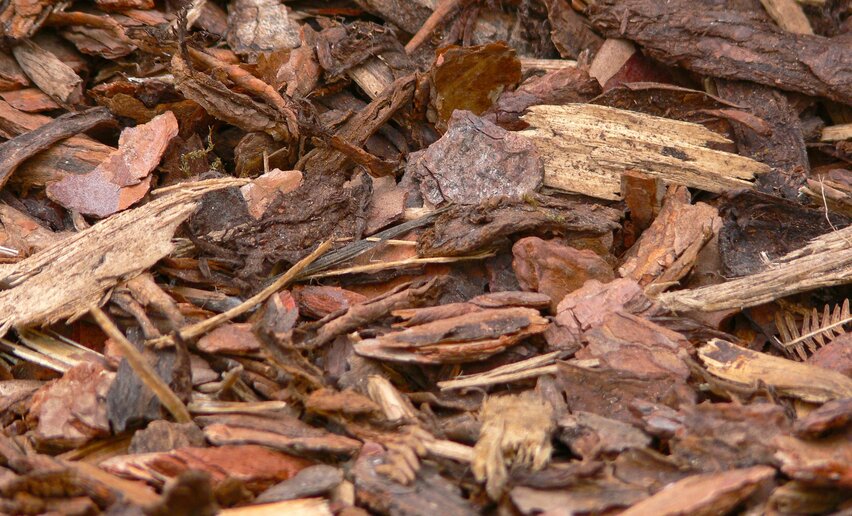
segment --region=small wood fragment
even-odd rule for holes
[[[852,397],[852,380],[841,373],[746,349],[719,339],[714,339],[698,351],[699,356],[711,374],[727,380],[748,386],[760,381],[772,386],[780,395],[795,397],[809,402],[822,403],[833,400]]]
[[[777,23],[779,27],[789,32],[799,34],[808,34],[813,35],[813,30],[800,4],[795,0],[759,0],[769,16]]]

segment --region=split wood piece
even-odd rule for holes
[[[672,311],[684,311],[695,310],[703,312],[745,308],[767,303],[786,296],[819,288],[840,285],[852,282],[852,226],[817,237],[805,247],[789,253],[771,264],[764,271],[720,284],[660,294],[656,300]]]
[[[12,48],[12,52],[20,66],[31,80],[44,92],[63,106],[78,104],[82,99],[82,87],[83,81],[71,67],[54,54],[31,41],[27,40]]]
[[[90,311],[95,320],[104,332],[121,351],[122,355],[140,379],[157,397],[160,402],[172,415],[178,423],[188,423],[192,421],[190,414],[185,405],[158,374],[153,367],[104,312],[99,307],[93,306]]]
[[[698,351],[699,357],[712,375],[747,387],[762,382],[774,388],[779,395],[792,397],[814,403],[822,403],[834,400],[852,397],[852,379],[839,372],[750,350],[719,339],[713,339]]]
[[[593,25],[606,36],[629,39],[639,44],[647,56],[672,66],[680,66],[702,75],[731,79],[746,80],[782,89],[830,99],[852,105],[852,57],[847,40],[842,36],[833,38],[785,32],[770,22],[759,19],[753,13],[733,10],[722,5],[697,9],[693,0],[601,0],[592,5],[590,18]]]
[[[767,13],[776,23],[779,27],[788,32],[799,34],[806,34],[813,35],[814,33],[809,21],[802,8],[795,0],[760,0],[760,1]]]
[[[637,170],[670,182],[717,193],[736,188],[750,188],[755,176],[769,171],[769,167],[751,159],[707,148],[709,144],[732,143],[725,138],[697,124],[672,120],[614,108],[585,104],[571,104],[562,106],[546,105],[532,106],[523,118],[531,127],[521,133],[533,140],[545,162],[545,186],[611,200],[620,200],[621,174],[628,170]]]
[[[556,374],[558,368],[553,364],[566,352],[556,351],[525,360],[498,367],[483,373],[461,376],[451,380],[437,382],[437,386],[442,390],[447,390],[487,386],[508,383],[515,381],[537,377],[546,374]]]
[[[206,193],[233,186],[241,181],[226,179],[185,184],[179,192],[152,201],[141,207],[120,213],[76,234],[70,236],[24,260],[0,270],[2,289],[0,293],[0,335],[4,334],[12,327],[21,327],[36,324],[50,324],[65,318],[76,318],[86,313],[94,303],[98,303],[106,292],[122,280],[136,275],[152,266],[161,258],[169,254],[173,248],[171,240],[177,227],[196,209],[198,200]]]
[[[726,514],[749,496],[765,482],[773,478],[776,470],[767,466],[755,466],[750,468],[691,476],[667,486],[656,494],[632,506],[620,514],[631,516],[649,515],[662,516],[671,516],[687,514]]]
[[[99,107],[76,113],[67,113],[29,132],[20,135],[0,145],[0,189],[4,186],[18,166],[31,157],[59,141],[87,130],[101,123],[112,120],[112,116],[106,108]]]
[[[239,305],[219,314],[189,326],[182,328],[178,333],[180,339],[187,341],[201,336],[222,324],[244,314],[261,303],[296,279],[304,269],[331,248],[333,241],[329,240],[322,243],[310,254],[295,264],[287,271],[262,290]],[[168,336],[150,341],[151,344],[159,346],[166,345],[172,342],[174,337]]]
[[[522,73],[525,74],[528,72],[536,70],[541,70],[547,72],[560,70],[564,68],[573,68],[577,67],[577,61],[565,59],[543,59],[524,57],[519,57]]]
[[[394,80],[393,68],[377,57],[373,57],[361,64],[347,71],[348,76],[372,99],[377,98]]]
[[[845,124],[842,124],[825,127],[822,132],[821,137],[821,141],[826,142],[834,142],[852,139],[852,123]]]

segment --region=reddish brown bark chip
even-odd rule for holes
[[[258,352],[261,348],[261,344],[259,340],[252,331],[252,327],[250,323],[230,324],[222,325],[200,339],[197,344],[199,350],[207,353],[216,354],[248,354]]]
[[[543,240],[537,237],[527,237],[516,242],[512,249],[514,257],[512,265],[521,287],[525,290],[543,293],[551,297],[551,309],[555,314],[557,305],[567,294],[576,290],[592,279],[605,283],[614,280],[614,274],[610,265],[592,251],[576,249],[554,240]]]
[[[544,169],[543,164],[533,143],[521,135],[507,131],[467,111],[454,112],[449,122],[449,128],[442,138],[421,153],[414,154],[409,160],[409,165],[421,182],[421,190],[425,199],[435,205],[450,202],[462,204],[476,204],[494,196],[520,197],[538,189],[543,181]]]
[[[305,459],[274,451],[262,446],[252,445],[224,445],[218,447],[206,448],[186,447],[167,452],[117,456],[102,462],[99,466],[109,472],[142,480],[160,481],[164,478],[174,478],[187,470],[201,470],[210,474],[215,486],[230,478],[240,480],[249,490],[255,493],[261,492],[274,484],[288,479],[312,463]]]
[[[752,468],[733,470],[719,473],[691,476],[674,483],[650,498],[638,503],[623,513],[632,516],[651,514],[665,516],[671,516],[684,514],[699,515],[724,514],[736,506],[755,491],[760,485],[774,476],[775,469],[764,466],[757,466]]]
[[[62,378],[43,387],[33,395],[30,411],[30,417],[35,425],[35,439],[40,446],[56,448],[69,448],[79,446],[96,437],[102,437],[109,434],[109,424],[107,418],[106,394],[116,374],[104,370],[103,366],[93,363],[83,363],[68,370]]]
[[[125,209],[137,202],[147,193],[151,179],[150,174],[158,164],[169,143],[178,133],[178,125],[175,117],[170,111],[155,118],[148,123],[123,131],[119,141],[119,148],[91,173],[79,175],[69,175],[57,182],[48,186],[47,192],[51,199],[65,207],[85,214],[104,217]]]

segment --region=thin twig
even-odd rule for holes
[[[449,15],[464,0],[442,0],[417,32],[405,46],[406,53],[410,55],[415,51],[430,37],[433,32]]]
[[[412,258],[404,260],[385,262],[381,262],[318,273],[304,278],[307,279],[314,279],[352,274],[361,273],[369,273],[384,270],[415,265],[419,265],[443,263],[453,263],[461,261],[474,260],[479,260],[494,256],[495,252],[487,252],[468,256],[446,257]]]
[[[95,306],[90,309],[90,312],[100,327],[112,340],[119,348],[133,370],[144,384],[156,395],[160,402],[172,415],[178,423],[186,423],[191,422],[191,416],[185,405],[154,370],[151,365],[104,312],[101,308]]]
[[[264,302],[268,298],[297,278],[304,269],[327,251],[332,246],[332,240],[328,240],[320,245],[310,254],[295,264],[286,272],[258,293],[232,308],[220,314],[181,329],[178,334],[182,340],[190,340],[200,336],[212,330],[222,324],[247,312],[256,306]],[[172,337],[168,336],[150,341],[155,346],[166,344],[171,341]]]

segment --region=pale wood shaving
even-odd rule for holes
[[[628,170],[637,170],[670,182],[717,193],[736,188],[750,188],[756,175],[770,171],[768,166],[748,158],[708,148],[709,144],[731,143],[727,139],[697,124],[667,119],[609,107],[586,104],[570,104],[561,106],[549,105],[532,106],[523,120],[531,125],[523,134],[533,140],[545,162],[544,186],[617,201],[621,194],[621,174]]]

